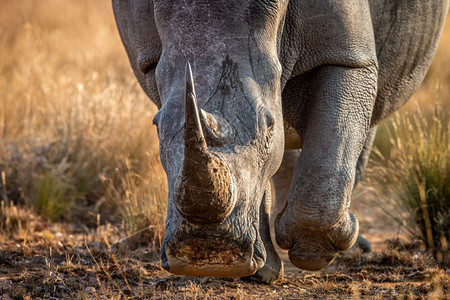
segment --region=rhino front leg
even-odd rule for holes
[[[274,186],[274,194],[272,206],[271,216],[270,220],[273,229],[276,216],[282,211],[286,204],[288,195],[289,188],[291,184],[292,179],[296,162],[300,154],[301,150],[285,150],[282,162],[278,170],[272,178]]]
[[[300,154],[301,150],[286,150],[280,167],[272,179],[275,187],[275,197],[273,197],[271,216],[271,228],[275,227],[274,226],[276,216],[282,211],[286,204],[289,189],[293,176],[296,162]],[[362,177],[369,158],[373,142],[376,132],[376,127],[371,128],[367,136],[365,144],[357,162],[356,173],[354,189],[362,178]],[[371,252],[371,243],[360,234],[359,234],[356,242],[354,246],[359,248],[364,252]]]
[[[284,274],[284,269],[283,264],[273,245],[270,233],[270,226],[269,219],[272,203],[272,193],[271,184],[268,183],[263,198],[260,209],[260,236],[263,241],[266,252],[266,260],[265,265],[254,274],[246,278],[252,281],[270,284],[279,279],[282,279]]]
[[[339,251],[349,249],[356,241],[358,234],[358,222],[355,216],[349,212],[349,208],[358,159],[363,149],[369,129],[371,116],[376,95],[377,77],[377,63],[369,63],[363,67],[323,66],[316,70],[311,81],[315,83],[311,90],[311,97],[308,101],[307,110],[303,116],[305,127],[297,129],[302,137],[303,147],[296,164],[293,180],[289,191],[287,204],[276,220],[276,239],[281,248],[289,249],[289,257],[293,264],[300,268],[310,270],[318,270],[327,266],[333,261]]]
[[[361,153],[358,160],[356,168],[355,182],[353,188],[356,188],[357,184],[361,181],[364,174],[364,171],[367,165],[376,133],[377,129],[377,125],[369,130],[366,140]],[[371,252],[371,243],[360,234],[359,233],[355,246],[359,248],[364,252]]]
[[[366,167],[369,159],[374,140],[375,136],[376,136],[377,126],[375,126],[370,129],[367,135],[366,140],[361,153],[358,159],[357,165],[356,168],[356,173],[354,187],[354,189],[361,180],[362,180],[364,173]]]

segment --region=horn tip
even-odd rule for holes
[[[186,61],[185,66],[185,70],[187,74],[191,72],[191,65],[189,61]]]
[[[185,96],[187,99],[188,93],[192,93],[195,99],[195,92],[194,81],[191,66],[189,62],[190,61],[186,61],[185,76]]]

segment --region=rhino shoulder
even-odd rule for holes
[[[284,67],[291,70],[290,77],[294,77],[320,65],[340,65],[354,67],[362,67],[376,63],[376,51],[372,23],[370,15],[370,7],[367,1],[314,0],[316,1],[293,1],[289,4],[282,44],[284,53],[283,60]]]

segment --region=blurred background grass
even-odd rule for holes
[[[47,220],[63,220],[96,224],[97,214],[101,213],[103,219],[113,221],[125,220],[130,231],[135,231],[149,225],[163,226],[167,188],[164,173],[159,164],[158,141],[152,121],[155,108],[140,89],[131,71],[115,26],[110,1],[2,0],[0,4],[0,167],[2,178],[2,199],[5,203],[12,202],[30,207]]]
[[[89,0],[64,1],[58,0],[1,0],[0,6],[0,161],[2,209],[0,213],[0,227],[18,223],[10,220],[16,209],[10,209],[16,205],[23,206],[50,221],[61,220],[96,225],[100,214],[103,221],[123,222],[130,233],[150,226],[163,228],[167,190],[165,176],[159,162],[157,137],[152,122],[155,106],[147,99],[134,78],[115,26],[110,0],[93,1]],[[450,21],[448,21],[432,67],[420,89],[400,112],[380,126],[375,142],[378,155],[374,156],[374,178],[387,178],[399,168],[408,169],[414,160],[390,168],[388,161],[399,158],[394,155],[404,139],[412,148],[417,144],[406,139],[421,139],[423,135],[402,134],[397,128],[408,122],[405,114],[416,116],[419,109],[423,118],[430,121],[421,127],[423,134],[434,126],[436,103],[440,103],[441,128],[442,132],[429,138],[434,139],[448,133],[448,111],[450,107]],[[400,192],[386,187],[392,181],[380,182],[374,180],[372,185],[378,187],[380,197],[402,203]],[[416,180],[405,172],[395,182]],[[448,167],[449,149],[438,163]],[[443,195],[444,209],[448,210],[449,198],[448,193]],[[447,219],[440,229],[449,231]],[[418,174],[420,184],[425,176]],[[429,190],[436,187],[426,187],[425,197]],[[405,130],[419,131],[411,126]],[[430,160],[431,165],[437,160]]]

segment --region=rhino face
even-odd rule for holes
[[[246,276],[252,274],[264,265],[266,253],[259,234],[259,210],[268,181],[280,165],[284,147],[284,141],[281,102],[281,66],[278,55],[280,41],[287,1],[265,0],[232,1],[168,0],[142,0],[126,1],[116,0],[114,4],[116,19],[134,71],[145,91],[160,108],[154,119],[160,140],[160,157],[169,183],[169,194],[165,236],[162,248],[162,266],[171,272],[178,274],[212,276]]]

